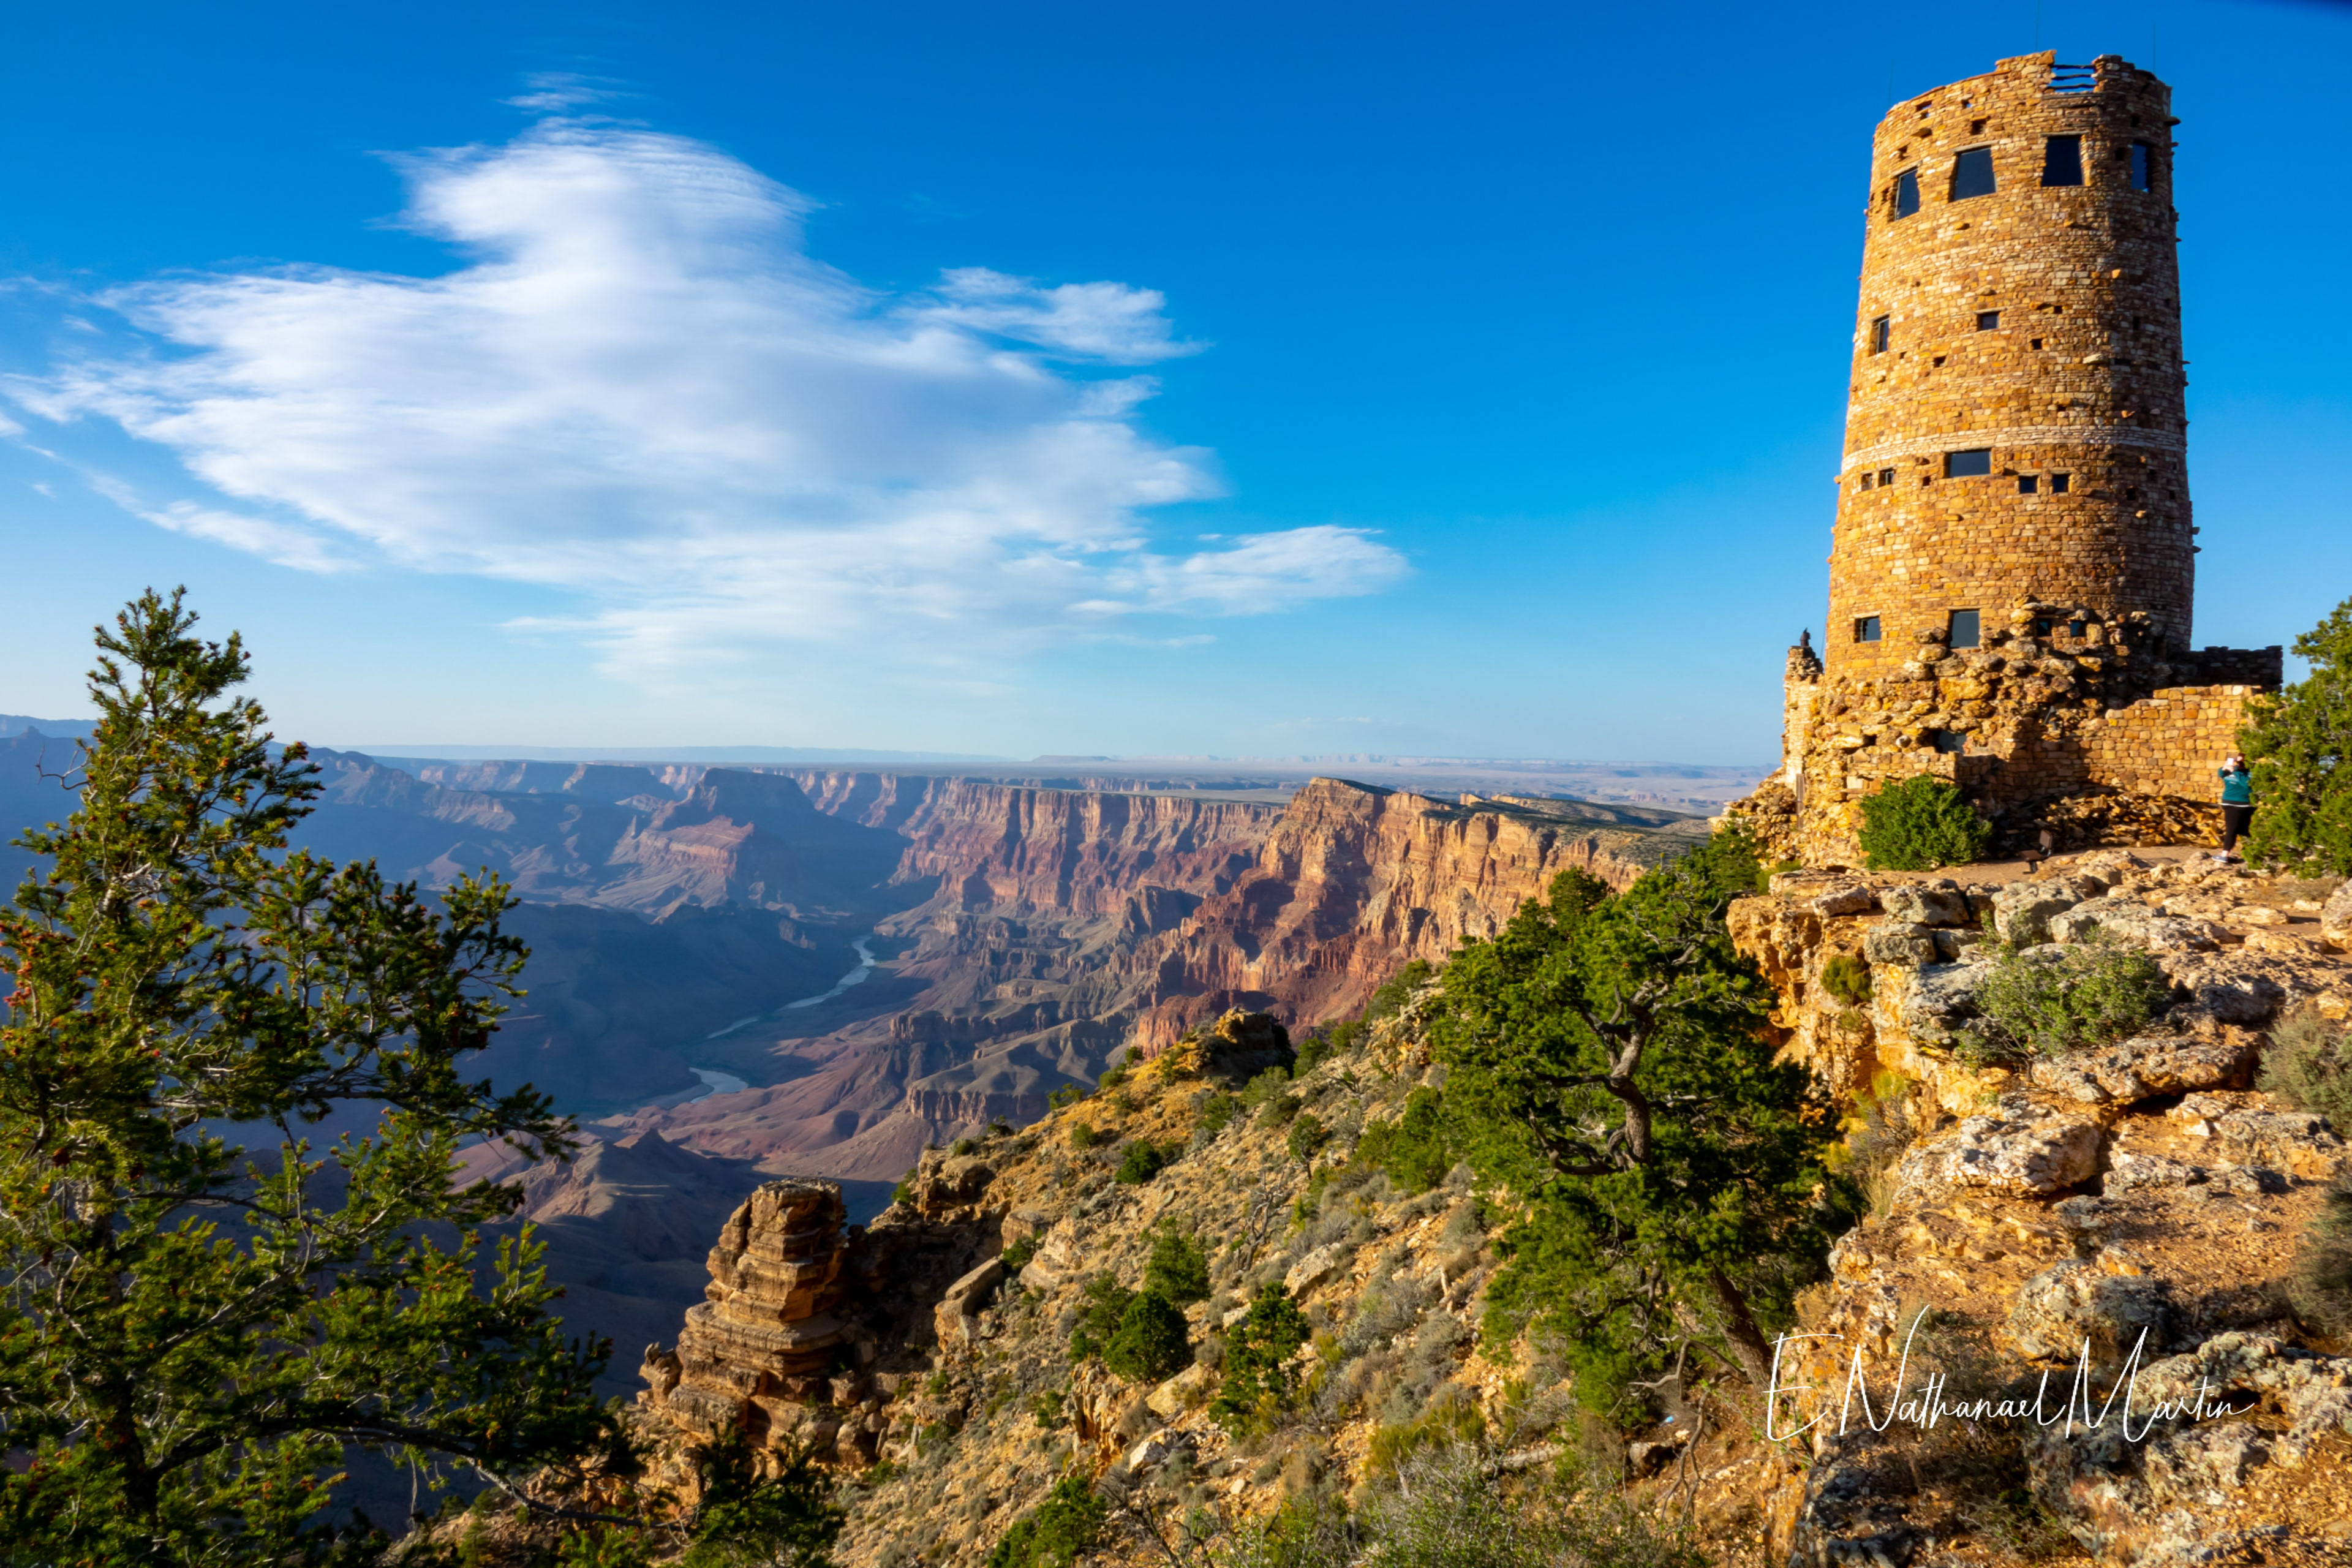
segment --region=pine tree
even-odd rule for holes
[[[431,900],[365,864],[339,866],[285,847],[319,789],[300,745],[274,750],[258,706],[228,695],[248,674],[244,647],[197,640],[181,598],[148,593],[101,631],[90,689],[101,718],[78,764],[71,817],[17,840],[43,859],[0,919],[0,1533],[14,1562],[235,1564],[316,1561],[331,1552],[329,1491],[346,1447],[378,1450],[436,1477],[460,1469],[499,1485],[609,1442],[608,1420],[590,1391],[606,1347],[566,1341],[529,1232],[480,1260],[475,1227],[510,1213],[520,1194],[495,1184],[454,1189],[452,1163],[464,1141],[489,1137],[564,1152],[572,1131],[541,1094],[466,1080],[466,1058],[486,1046],[526,955],[499,922],[512,900],[498,881],[463,879]]]
[[[1622,895],[1575,870],[1556,880],[1549,902],[1524,907],[1496,940],[1466,944],[1446,969],[1432,1046],[1449,1068],[1443,1101],[1449,1135],[1483,1182],[1510,1192],[1524,1217],[1499,1239],[1508,1263],[1488,1297],[1506,1318],[1532,1316],[1565,1338],[1578,1366],[1580,1396],[1605,1405],[1629,1380],[1664,1366],[1691,1342],[1715,1351],[1760,1386],[1769,1369],[1769,1331],[1790,1318],[1794,1291],[1821,1272],[1829,1245],[1856,1212],[1851,1186],[1828,1168],[1838,1121],[1822,1084],[1801,1067],[1777,1061],[1766,1030],[1769,989],[1731,946],[1725,918],[1731,898],[1755,886],[1755,860],[1743,842],[1725,836],[1644,876]]]
[[[2256,809],[2246,846],[2250,858],[2326,873],[2352,876],[2352,599],[2347,599],[2310,632],[2297,637],[2293,651],[2311,663],[2310,676],[2271,698],[2256,700],[2239,742],[2252,770]]]

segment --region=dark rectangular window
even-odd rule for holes
[[[1882,639],[1881,618],[1874,616],[1856,618],[1854,625],[1854,640],[1858,642],[1876,642]]]
[[[1886,352],[1890,345],[1891,334],[1891,316],[1882,315],[1873,320],[1869,332],[1870,353],[1875,354]]]
[[[2042,616],[2034,618],[2032,625],[2035,637],[2050,637],[2054,629],[2054,620],[2050,617]]]
[[[2053,473],[2050,476],[2051,481],[2051,493],[2055,494],[2068,493],[2070,489],[2070,475],[2063,473]]]
[[[1939,752],[1956,754],[1965,752],[1966,735],[1958,731],[1933,731],[1935,750]]]
[[[1960,151],[1955,161],[1949,192],[1950,199],[1957,201],[1995,193],[1996,185],[1991,151],[1988,146]]]
[[[2080,639],[2084,637],[2086,630],[2086,621],[2076,619],[2068,622],[2068,636],[2072,638]]]
[[[1919,210],[1920,200],[1916,169],[1906,169],[1895,176],[1893,195],[1893,218],[1899,219],[1915,215]]]
[[[1975,609],[1954,610],[1950,613],[1948,647],[1956,649],[1978,647],[1979,640],[1979,612]]]
[[[2038,488],[2038,477],[2033,475],[2020,476],[2018,482],[2018,493],[2027,495],[2037,493]]]
[[[1874,475],[1869,471],[1864,471],[1861,477],[1859,488],[1864,490],[1868,490],[1874,489]]]
[[[1882,488],[1893,486],[1895,481],[1895,470],[1891,468],[1879,469],[1878,478],[1879,484]]]
[[[2129,150],[2130,166],[2130,185],[2133,190],[2145,192],[2151,189],[2152,151],[2147,143],[2134,143]]]
[[[1987,476],[1990,471],[1990,452],[1988,447],[1950,452],[1947,454],[1946,477],[1952,478]]]
[[[2000,313],[1997,310],[1976,312],[1976,330],[1980,331],[1997,330],[2000,322]]]
[[[2079,186],[2084,184],[2080,135],[2053,135],[2046,138],[2044,164],[2041,182],[2043,186]]]

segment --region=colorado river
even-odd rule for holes
[[[853,944],[860,958],[858,966],[845,975],[827,992],[787,1004],[784,1011],[812,1007],[839,995],[851,987],[863,983],[868,978],[877,962],[865,939],[859,939]]]
[[[829,1000],[867,979],[877,963],[866,939],[857,939],[853,945],[860,959],[856,967],[840,978],[827,992],[784,1005],[779,1011],[809,1008]],[[696,1103],[718,1095],[740,1092],[750,1087],[747,1079],[731,1073],[698,1066],[688,1069],[707,1086],[701,1093],[684,1100],[666,1100],[663,1104]],[[706,1040],[716,1040],[761,1021],[762,1014],[740,1019],[706,1037]]]

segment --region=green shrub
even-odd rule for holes
[[[1841,953],[1832,956],[1823,965],[1821,977],[1822,984],[1832,996],[1850,1005],[1861,1005],[1872,998],[1872,978],[1869,965],[1856,955]]]
[[[1924,774],[1886,786],[1861,801],[1864,823],[1857,837],[1869,868],[1916,870],[1976,862],[1982,858],[1990,837],[1990,825],[1977,815],[1950,783]]]
[[[1075,1082],[1060,1086],[1049,1093],[1048,1103],[1050,1108],[1059,1110],[1077,1103],[1086,1098],[1087,1091],[1083,1086]]]
[[[1079,1557],[1100,1541],[1109,1510],[1081,1476],[1074,1473],[1059,1479],[1045,1500],[1017,1520],[985,1560],[985,1568],[1072,1568]]]
[[[1258,1113],[1257,1125],[1262,1130],[1272,1131],[1287,1125],[1303,1110],[1304,1100],[1297,1095],[1286,1093],[1268,1100]]]
[[[1100,1136],[1093,1126],[1086,1121],[1079,1121],[1071,1122],[1068,1131],[1068,1142],[1074,1150],[1084,1150],[1093,1147],[1099,1140]]]
[[[2352,1331],[2352,1171],[2340,1174],[2326,1196],[2321,1211],[2308,1227],[2289,1268],[2286,1293],[2300,1320],[2324,1333],[2340,1335]]]
[[[1297,1388],[1297,1373],[1289,1360],[1309,1338],[1309,1329],[1302,1313],[1281,1283],[1268,1283],[1260,1288],[1243,1321],[1228,1332],[1223,1356],[1222,1386],[1210,1412],[1230,1432],[1238,1434],[1263,1428],[1290,1399]]]
[[[1107,1068],[1097,1081],[1097,1090],[1107,1091],[1115,1089],[1128,1079],[1129,1070],[1126,1065]]]
[[[2171,984],[2152,955],[2103,937],[2084,943],[2002,951],[1976,991],[1976,1001],[1982,1016],[1963,1040],[1963,1054],[1981,1059],[2005,1059],[2035,1053],[2053,1055],[2111,1043],[2144,1028],[2166,1001]]]
[[[1458,1159],[1449,1139],[1441,1093],[1424,1087],[1412,1091],[1402,1115],[1393,1121],[1374,1121],[1366,1127],[1356,1146],[1352,1160],[1383,1170],[1397,1186],[1410,1195],[1426,1192],[1440,1183]]]
[[[1286,1093],[1291,1076],[1288,1068],[1276,1066],[1265,1068],[1252,1079],[1239,1092],[1239,1102],[1245,1110],[1257,1110]]]
[[[1286,1148],[1291,1158],[1303,1164],[1310,1163],[1315,1155],[1329,1140],[1331,1133],[1312,1113],[1302,1113],[1292,1122],[1286,1142]]]
[[[1372,1479],[1387,1477],[1408,1457],[1433,1445],[1475,1445],[1485,1436],[1486,1425],[1474,1395],[1458,1385],[1446,1385],[1425,1409],[1407,1421],[1381,1426],[1373,1432],[1366,1461],[1365,1475]]]
[[[974,1152],[975,1145],[972,1139],[966,1137],[958,1139],[950,1147],[949,1152],[951,1156],[961,1157]]]
[[[999,1259],[1009,1272],[1016,1272],[1022,1268],[1034,1257],[1038,1245],[1035,1236],[1027,1236],[1020,1238],[1003,1249]]]
[[[1294,1079],[1304,1078],[1336,1053],[1337,1049],[1328,1033],[1318,1032],[1307,1035],[1296,1047],[1292,1073]]]
[[[1113,1274],[1104,1273],[1090,1278],[1082,1293],[1078,1320],[1073,1330],[1069,1349],[1073,1361],[1099,1358],[1118,1331],[1137,1294],[1120,1286]]]
[[[1165,1223],[1156,1231],[1145,1272],[1145,1289],[1158,1293],[1178,1306],[1206,1300],[1212,1292],[1206,1252],[1194,1237]]]
[[[1059,1390],[1045,1390],[1033,1396],[1028,1408],[1032,1417],[1040,1428],[1049,1431],[1058,1429],[1066,1420],[1065,1413],[1065,1395]]]
[[[893,1187],[892,1205],[907,1204],[911,1205],[915,1197],[914,1172],[910,1172]]]
[[[1234,1094],[1222,1090],[1211,1090],[1202,1096],[1199,1105],[1195,1136],[1204,1142],[1214,1138],[1232,1123],[1240,1110],[1240,1101]]]
[[[1148,1289],[1129,1301],[1101,1354],[1106,1368],[1129,1381],[1159,1383],[1188,1365],[1192,1358],[1187,1322],[1180,1308],[1156,1291]]]
[[[1148,1183],[1174,1160],[1179,1151],[1172,1145],[1163,1147],[1145,1139],[1138,1138],[1127,1145],[1121,1162],[1115,1173],[1114,1180],[1121,1184],[1140,1184]]]
[[[2304,1007],[2285,1016],[2272,1032],[2263,1058],[2259,1087],[2300,1109],[2326,1115],[2339,1134],[2352,1134],[2352,1030],[2333,1025],[2314,1007]]]

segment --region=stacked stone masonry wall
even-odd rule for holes
[[[2081,739],[2081,754],[2089,782],[2137,794],[2172,795],[2217,804],[2220,798],[2219,763],[2238,747],[2237,733],[2245,721],[2247,700],[2257,693],[2252,686],[2231,686],[2168,688],[2105,717],[2104,722],[2086,727]]]
[[[1876,130],[1824,653],[1831,675],[1888,675],[1912,656],[1917,633],[1947,626],[1953,610],[1979,609],[1990,628],[1998,608],[2024,598],[2090,605],[2108,619],[2142,611],[2157,637],[2185,647],[2190,632],[2194,546],[2189,508],[2168,89],[2153,76],[2110,56],[2097,61],[2087,90],[2065,90],[2048,53],[2002,61],[1991,71],[1898,104]],[[2042,184],[2050,137],[2080,137],[2084,184]],[[1990,195],[1953,196],[1958,155],[1988,149],[1997,186]],[[1948,476],[1949,453],[1989,447],[1990,474]],[[1918,211],[1896,216],[1896,182],[1907,170],[1918,181]],[[2134,146],[2147,149],[2148,189],[2133,188]],[[1877,617],[1879,640],[1857,638],[1862,618]],[[1886,318],[1884,349],[1873,327]]]

